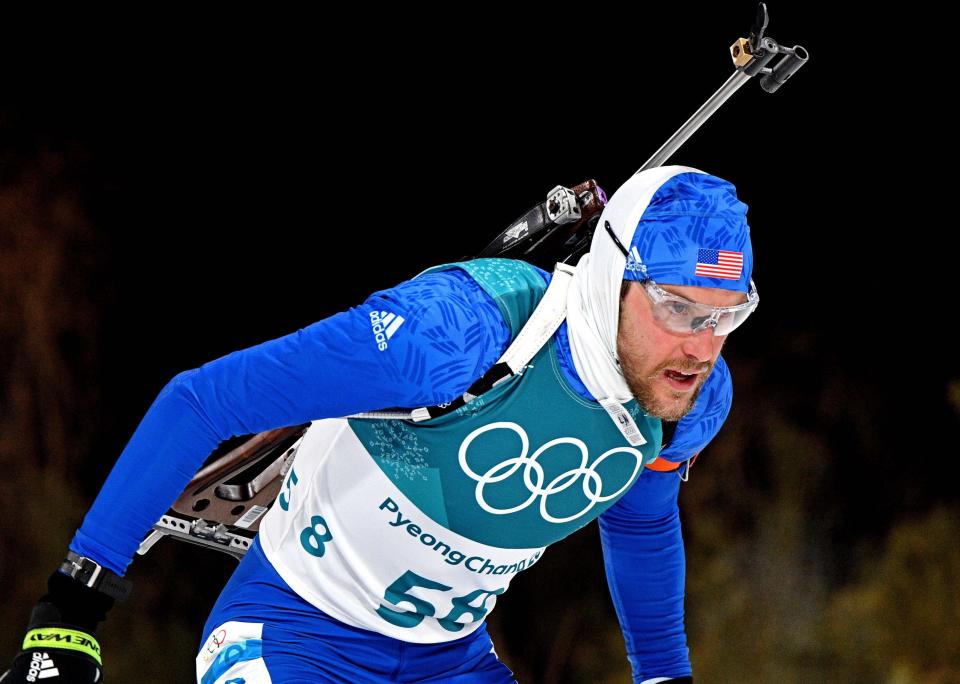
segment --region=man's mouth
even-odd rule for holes
[[[675,389],[683,391],[691,389],[695,386],[700,374],[699,372],[683,371],[672,369],[663,370],[663,375],[669,385]]]

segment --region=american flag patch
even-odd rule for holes
[[[737,280],[741,277],[743,265],[743,252],[699,248],[697,261],[695,269],[695,275],[705,276],[723,279]]]

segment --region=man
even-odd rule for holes
[[[571,278],[558,270],[552,276],[519,260],[485,259],[435,267],[352,308],[293,333],[180,373],[161,391],[127,446],[70,546],[69,562],[50,577],[49,592],[34,610],[23,649],[3,683],[31,681],[54,670],[71,681],[96,682],[102,667],[94,633],[138,544],[210,452],[225,438],[312,421],[260,533],[210,613],[197,659],[197,679],[203,684],[257,684],[265,682],[513,682],[512,674],[495,654],[483,621],[514,575],[537,563],[546,546],[599,517],[607,574],[636,682],[692,681],[683,623],[684,559],[676,501],[681,471],[718,431],[730,408],[732,381],[719,354],[725,338],[757,307],[746,209],[730,183],[687,166],[650,168],[630,179],[609,199],[590,247]],[[516,346],[510,346],[554,286],[563,285],[559,311],[544,343],[530,352],[520,371],[452,412],[413,421],[354,415],[391,407],[447,405]],[[109,582],[92,589],[73,578],[86,566]],[[662,421],[680,422],[661,453]]]

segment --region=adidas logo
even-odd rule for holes
[[[625,265],[625,270],[635,273],[640,273],[645,277],[647,273],[646,265],[641,260],[636,246],[634,245],[631,249]]]
[[[26,677],[27,682],[34,682],[41,680],[58,677],[60,674],[53,661],[46,652],[33,652],[30,667]]]
[[[396,332],[406,319],[402,317],[386,311],[375,311],[370,312],[372,328],[378,348],[382,352],[388,348],[387,340],[391,339]]]

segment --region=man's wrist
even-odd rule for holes
[[[31,617],[30,629],[44,626],[67,625],[78,627],[92,634],[99,623],[106,619],[106,614],[114,605],[115,599],[100,591],[87,586],[56,569],[49,577],[47,583],[48,591],[38,602]]]
[[[106,595],[115,600],[122,601],[128,597],[132,588],[132,583],[90,559],[68,550],[67,556],[60,566],[59,572],[73,579],[82,585]]]

